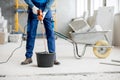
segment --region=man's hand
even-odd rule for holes
[[[42,12],[42,10],[38,10],[37,12],[38,16],[38,20],[43,21],[45,17],[46,13],[47,12]]]
[[[32,7],[32,12],[35,14],[37,14],[39,9],[35,6]]]
[[[38,18],[38,20],[43,21],[43,15],[42,10],[37,10]]]

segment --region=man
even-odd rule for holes
[[[55,53],[55,44],[54,31],[52,25],[52,16],[50,8],[52,4],[54,1],[55,0],[24,0],[28,5],[28,17],[27,32],[27,38],[26,49],[26,53],[25,55],[26,57],[25,61],[24,61],[20,64],[24,65],[32,63],[32,58],[34,46],[35,39],[36,33],[38,22],[39,21],[38,18],[38,10],[42,10],[42,16],[43,16],[42,18],[44,26],[46,31],[46,35],[48,47],[49,53]],[[56,65],[60,64],[56,59],[56,53],[54,59],[54,64]]]

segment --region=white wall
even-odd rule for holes
[[[114,45],[119,46],[120,46],[120,13],[119,13],[115,15],[114,22]]]
[[[111,30],[111,32],[108,32],[107,35],[109,39],[111,45],[113,42],[113,30],[114,16],[114,8],[112,7],[103,7],[99,8],[99,9],[97,13],[96,19],[96,23],[94,24],[100,25],[103,29],[104,30]]]
[[[57,5],[57,31],[58,31],[64,34],[68,34],[68,33],[70,29],[68,26],[68,24],[72,17],[73,19],[75,16],[75,1],[77,0],[56,0],[57,4],[56,7]],[[3,16],[5,16],[6,19],[8,19],[8,23],[14,27],[14,6],[12,5],[14,5],[13,1],[9,0],[11,1],[5,0],[0,0],[0,7],[2,7],[2,12],[4,13]],[[19,16],[20,19],[19,19],[21,26],[25,26],[27,23],[27,14],[20,14],[20,18]],[[39,26],[38,28],[38,33],[41,33]],[[7,3],[5,6],[4,4],[7,2]]]
[[[57,5],[57,31],[62,33],[66,35],[68,35],[69,30],[70,32],[70,26],[69,28],[68,24],[71,19],[75,17],[75,11],[76,13],[75,6],[75,1],[77,0],[56,0],[57,2],[56,7]]]

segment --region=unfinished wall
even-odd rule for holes
[[[0,0],[0,5],[2,12],[2,16],[4,16],[4,18],[8,20],[8,30],[9,28],[11,27],[9,26],[14,24],[14,5],[12,4],[14,4],[13,0]]]
[[[120,13],[118,13],[115,15],[114,22],[114,45],[119,46],[120,46]]]
[[[56,12],[57,10],[57,31],[62,33],[66,35],[68,35],[68,33],[70,29],[68,26],[68,24],[72,17],[73,19],[75,16],[75,0],[56,0],[57,4],[56,3],[57,8]],[[8,24],[13,26],[11,27],[14,27],[14,11],[15,13],[14,6],[14,0],[0,0],[0,7],[2,7],[2,15],[6,17],[5,18],[8,20]],[[27,14],[21,14],[20,17],[19,21],[21,25],[21,26],[25,26],[27,23],[26,22],[27,18]],[[38,27],[38,34],[40,32]]]
[[[76,13],[75,9],[76,11],[75,7],[76,9],[75,5],[76,7],[75,2],[77,0],[56,0],[57,4],[56,3],[57,11],[56,9],[57,13],[57,31],[62,33],[66,35],[70,35],[68,33],[71,29],[68,25],[69,21],[73,18],[75,17],[75,11]],[[14,5],[14,0],[0,0],[0,6],[2,10],[2,14],[4,17],[4,18],[8,20],[8,30],[10,27],[11,24],[14,29],[14,12],[15,14]],[[120,45],[119,32],[119,28],[120,26],[118,25],[113,28],[115,28],[114,31],[114,42],[112,42],[116,45]],[[19,21],[20,21],[21,26],[25,26],[27,23],[27,14],[25,13],[26,14],[21,14],[20,17]],[[119,24],[119,21],[115,21],[115,24]],[[38,33],[40,33],[40,29],[38,27]],[[118,18],[119,19],[114,19],[116,20],[120,19]]]
[[[57,27],[58,32],[60,32],[66,35],[68,35],[69,30],[70,32],[70,27],[68,25],[69,21],[73,18],[75,17],[75,0],[57,0],[57,21],[58,29]]]

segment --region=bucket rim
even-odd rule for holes
[[[37,54],[47,54],[52,55],[56,53],[52,53],[46,52],[48,53],[38,52],[34,52]]]

